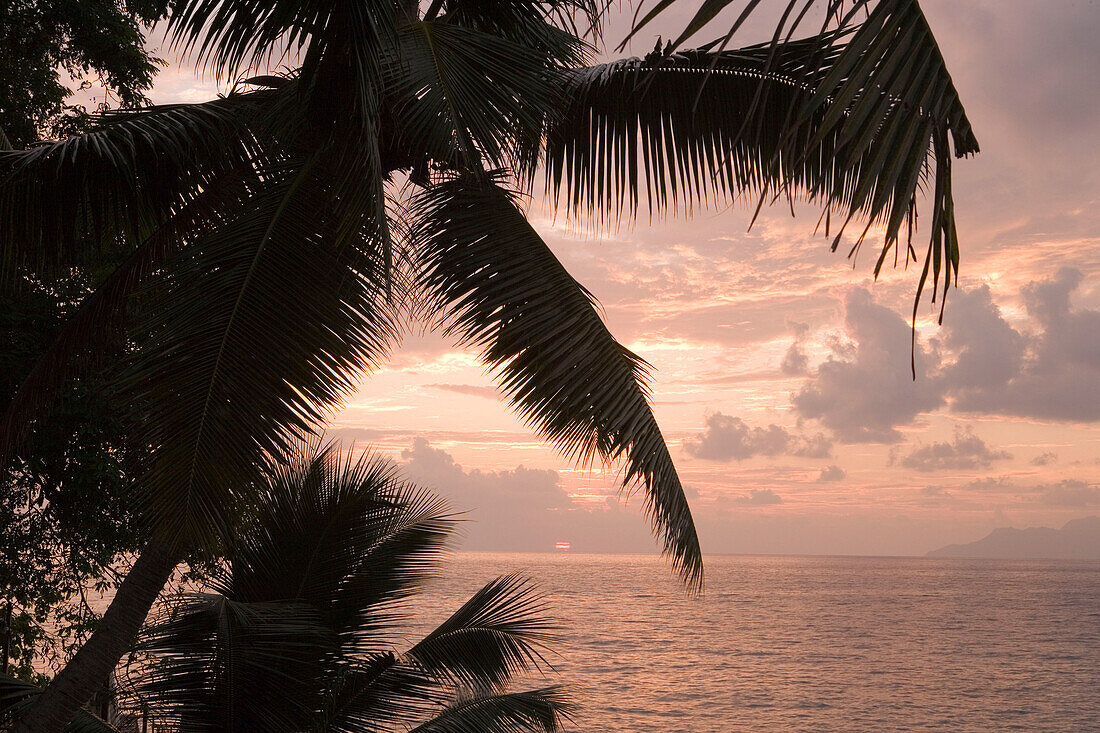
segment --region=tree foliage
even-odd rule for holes
[[[160,62],[145,46],[141,26],[162,18],[173,4],[171,0],[11,0],[0,5],[0,100],[0,133],[14,147],[22,147],[44,135],[57,137],[80,129],[88,123],[85,105],[69,103],[75,85],[82,91],[94,85],[100,88],[104,97],[95,112],[111,106],[137,107],[145,104]]]
[[[138,550],[146,535],[132,508],[129,457],[121,432],[121,410],[108,398],[106,373],[122,359],[125,343],[113,338],[105,367],[70,383],[50,414],[37,421],[27,441],[0,466],[0,606],[13,605],[10,635],[9,672],[28,680],[63,664],[69,653],[93,629],[98,615],[87,602],[85,595],[114,585],[116,564],[124,554]],[[48,282],[25,280],[16,292],[5,291],[0,298],[0,327],[6,348],[0,351],[0,396],[8,400],[42,355],[46,343],[59,332],[64,321],[93,288],[99,274],[95,268],[82,268],[63,278]]]

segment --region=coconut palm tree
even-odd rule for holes
[[[599,39],[603,5],[582,0],[434,0],[428,8],[391,0],[180,0],[167,26],[171,39],[222,78],[243,80],[230,94],[207,103],[161,107],[107,116],[96,132],[0,156],[0,279],[66,268],[88,249],[119,249],[126,260],[86,301],[7,409],[2,442],[11,448],[42,414],[57,386],[94,355],[103,332],[124,326],[136,344],[134,358],[118,380],[118,397],[133,409],[133,437],[151,457],[134,486],[134,499],[154,532],[98,628],[16,730],[57,730],[113,669],[174,566],[194,549],[224,546],[265,455],[283,453],[351,389],[358,373],[382,362],[399,334],[396,307],[414,301],[456,338],[479,351],[515,409],[571,458],[622,464],[625,491],[642,490],[646,511],[675,567],[696,588],[702,581],[701,553],[684,492],[648,401],[645,362],[618,344],[604,326],[591,294],[569,275],[523,214],[521,194],[532,191],[541,165],[550,197],[566,210],[612,225],[644,203],[656,213],[749,195],[761,205],[783,198],[818,204],[825,222],[865,222],[857,247],[876,221],[886,230],[878,266],[893,252],[917,256],[910,240],[919,193],[931,192],[930,236],[916,301],[931,276],[936,296],[951,283],[959,262],[951,190],[951,158],[977,152],[976,142],[930,30],[915,0],[790,2],[771,42],[731,51],[728,37],[690,51],[679,48],[723,3],[705,3],[681,39],[643,58],[592,65],[590,39]],[[301,60],[292,72],[244,77],[278,57]],[[638,22],[640,28],[669,4],[666,0]],[[738,26],[760,3],[746,0]]]
[[[394,641],[405,636],[402,622],[412,617],[406,604],[435,572],[456,524],[440,498],[402,482],[393,465],[379,458],[342,456],[333,444],[319,450],[316,444],[273,464],[220,570],[211,575],[209,592],[182,596],[166,606],[142,634],[135,650],[134,685],[123,691],[123,702],[146,711],[159,726],[186,731],[374,731],[382,729],[449,731],[556,731],[570,706],[559,687],[510,692],[505,686],[517,672],[531,672],[543,665],[541,648],[554,634],[535,587],[519,576],[505,576],[488,583],[439,626],[402,652],[393,648]],[[31,691],[13,682],[0,686],[0,704],[25,702]],[[98,733],[111,728],[84,714],[81,725]]]
[[[552,637],[553,626],[544,616],[536,588],[518,576],[505,576],[488,583],[442,624],[402,652],[392,646],[402,636],[407,603],[434,571],[455,526],[443,502],[429,493],[403,484],[390,463],[376,458],[345,459],[331,446],[305,453],[273,467],[253,516],[229,551],[224,571],[213,579],[212,592],[191,596],[169,607],[142,636],[136,651],[148,655],[135,694],[155,717],[185,731],[371,731],[390,728],[451,731],[555,731],[568,705],[557,687],[511,693],[504,688],[514,673],[531,671],[543,663],[539,648]]]

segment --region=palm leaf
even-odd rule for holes
[[[476,689],[498,689],[516,674],[536,668],[545,662],[538,649],[554,638],[556,625],[544,616],[545,608],[542,596],[528,579],[515,575],[500,577],[484,586],[458,610],[409,650],[406,656],[429,675],[470,686]]]
[[[258,514],[232,549],[232,580],[221,588],[229,597],[251,601],[292,599],[311,604],[340,638],[346,654],[375,647],[393,619],[393,606],[413,593],[432,575],[453,530],[454,520],[447,515],[446,504],[435,496],[405,487],[392,463],[376,457],[341,457],[334,443],[321,451],[312,446],[302,456],[277,465],[269,474],[268,488],[257,496]]]
[[[225,189],[217,184],[232,174],[240,179],[266,154],[256,137],[259,118],[278,100],[273,89],[237,94],[202,104],[161,106],[135,112],[113,113],[100,118],[97,130],[59,142],[43,144],[26,150],[0,151],[0,276],[7,278],[18,277],[24,268],[33,271],[59,271],[82,264],[86,252],[118,251],[125,253],[180,212],[204,189]]]
[[[289,601],[269,603],[242,603],[220,595],[198,594],[178,599],[166,614],[144,631],[135,651],[152,656],[135,692],[160,717],[177,721],[182,730],[238,731],[307,729],[321,703],[325,661],[335,650],[336,640],[311,605]]]
[[[861,24],[855,22],[871,4],[864,0],[839,15],[839,3],[829,2],[829,19],[816,36],[790,41],[810,5],[794,16],[795,2],[789,4],[772,42],[733,51],[722,50],[729,37],[704,49],[619,61],[573,72],[566,95],[572,103],[549,132],[547,177],[551,188],[570,211],[615,217],[634,212],[643,194],[652,212],[703,201],[720,202],[751,192],[761,204],[785,197],[822,205],[827,235],[832,213],[843,222],[833,238],[834,250],[852,219],[867,222],[852,249],[854,254],[873,223],[881,224],[885,232],[875,271],[879,271],[891,251],[897,256],[903,230],[911,237],[918,201],[930,170],[935,169],[930,238],[924,269],[946,289],[957,275],[958,249],[950,181],[952,154],[961,157],[978,152],[978,144],[923,13],[915,0],[879,0]],[[698,21],[726,4],[705,2]],[[739,25],[758,5],[747,1]],[[915,306],[919,303],[927,275],[920,276]],[[906,240],[906,261],[916,253]]]
[[[302,95],[310,111],[330,121],[355,117],[357,123],[367,123],[370,112],[376,109],[381,77],[379,59],[383,43],[391,43],[401,3],[390,0],[275,0],[270,2],[210,0],[183,0],[175,5],[167,26],[168,36],[173,46],[222,79],[235,80],[245,72],[269,67],[274,55],[294,54],[302,57]]]
[[[263,168],[263,184],[231,219],[176,256],[143,298],[140,350],[121,380],[121,390],[135,417],[135,434],[154,449],[142,478],[143,509],[161,532],[179,542],[213,546],[231,536],[234,509],[242,494],[260,483],[263,457],[285,452],[356,384],[356,374],[384,356],[393,333],[382,298],[384,278],[367,195],[357,197],[338,188],[344,184],[317,153],[309,159],[287,158]]]
[[[595,309],[591,295],[567,273],[504,190],[487,180],[460,178],[425,191],[414,205],[420,216],[414,238],[428,300],[440,308],[449,331],[482,351],[483,358],[495,369],[501,387],[521,414],[564,450],[585,462],[596,456],[626,462],[624,487],[644,487],[649,515],[663,539],[664,549],[687,579],[699,586],[703,570],[698,540],[683,489],[646,397],[644,363],[614,340]]]
[[[569,719],[573,706],[561,687],[548,687],[536,690],[476,697],[458,701],[430,720],[412,729],[411,733],[525,733],[540,731],[547,733],[562,730],[563,719]]]
[[[402,664],[392,652],[381,652],[362,656],[355,664],[350,665],[337,676],[324,717],[326,729],[335,733],[374,733],[381,730],[405,728],[415,721],[422,720],[440,711],[449,702],[449,690],[437,679],[433,679],[414,666]]]
[[[455,23],[438,20],[413,23],[401,29],[397,46],[384,58],[384,71],[389,104],[408,145],[430,159],[462,169],[480,169],[483,155],[494,168],[514,164],[541,138],[545,118],[558,104],[560,69],[548,61],[545,51]]]
[[[548,63],[561,66],[581,65],[590,55],[592,48],[580,38],[581,32],[577,25],[577,19],[591,27],[600,23],[602,14],[600,5],[589,0],[555,0],[547,3],[536,0],[451,0],[446,3],[443,18],[449,23],[490,34],[540,52]]]
[[[240,206],[247,196],[249,187],[241,176],[234,175],[213,181],[128,254],[116,268],[91,292],[86,295],[11,398],[0,426],[0,455],[6,455],[21,442],[34,422],[47,419],[54,399],[70,380],[101,364],[106,345],[127,326],[126,311],[135,294],[164,263],[202,233],[217,225],[233,200]]]

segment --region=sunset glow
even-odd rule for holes
[[[821,211],[806,206],[765,208],[750,231],[755,201],[651,222],[643,211],[635,224],[605,232],[535,205],[529,217],[573,275],[599,298],[612,334],[652,365],[653,406],[685,484],[706,552],[921,554],[946,543],[974,540],[998,526],[1057,525],[1100,508],[1100,285],[1096,128],[1100,127],[1095,44],[1072,42],[1097,22],[1094,10],[1069,4],[1053,14],[1032,3],[922,3],[982,143],[982,154],[957,164],[954,174],[962,254],[959,290],[950,291],[942,327],[928,302],[918,314],[917,380],[910,379],[909,318],[917,271],[888,265],[875,283],[873,237],[854,259],[813,232]],[[390,363],[362,380],[361,388],[329,423],[329,435],[385,451],[470,513],[467,549],[539,550],[567,531],[584,549],[650,551],[656,549],[639,515],[640,501],[619,501],[616,467],[575,468],[514,416],[475,355],[416,325]],[[205,100],[220,89],[188,65],[176,65],[160,73],[154,96],[161,102]],[[764,14],[742,31],[745,43],[769,31],[771,20]],[[687,15],[687,5],[653,29],[668,36]],[[653,41],[648,35],[626,51],[644,55]],[[610,37],[629,26],[628,14],[611,26]],[[720,15],[714,28],[728,28],[730,20]],[[929,222],[918,219],[917,239]]]

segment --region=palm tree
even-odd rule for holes
[[[379,459],[345,459],[331,446],[301,454],[273,468],[254,515],[230,550],[224,572],[214,579],[212,593],[194,595],[173,606],[145,632],[136,650],[152,657],[136,687],[137,696],[158,718],[171,720],[184,731],[370,731],[386,728],[461,731],[557,731],[561,714],[568,708],[558,687],[507,693],[504,686],[515,673],[530,671],[541,663],[540,648],[553,634],[533,585],[514,575],[490,581],[442,624],[399,654],[391,646],[402,634],[406,603],[434,570],[455,525],[439,498],[401,483],[392,465]]]
[[[702,582],[701,552],[683,489],[648,402],[645,362],[618,344],[603,324],[591,294],[569,275],[524,216],[518,195],[532,190],[539,165],[545,168],[550,196],[567,210],[614,224],[645,201],[654,213],[751,194],[762,204],[797,197],[821,205],[827,232],[832,218],[867,222],[856,247],[876,221],[886,229],[879,267],[891,251],[917,256],[910,240],[919,192],[932,191],[931,233],[916,301],[931,275],[935,298],[957,271],[958,249],[951,192],[951,157],[977,152],[976,142],[926,20],[915,0],[828,0],[820,29],[804,34],[813,3],[790,2],[771,43],[730,51],[727,38],[686,52],[678,49],[690,34],[646,57],[591,66],[589,38],[599,38],[602,4],[576,0],[435,0],[427,10],[388,0],[181,0],[167,25],[174,42],[223,78],[236,78],[289,50],[302,61],[288,74],[252,76],[219,100],[110,115],[95,132],[31,149],[0,153],[0,278],[65,268],[87,249],[120,249],[127,259],[87,300],[8,408],[2,442],[15,447],[69,373],[87,363],[107,328],[126,327],[138,348],[118,383],[118,395],[134,412],[132,436],[151,456],[133,492],[154,533],[97,630],[16,729],[57,730],[113,669],[174,566],[194,549],[224,546],[265,455],[283,453],[352,388],[357,373],[383,361],[399,333],[397,306],[414,301],[435,314],[441,327],[481,352],[515,409],[573,459],[621,463],[626,492],[640,488],[666,554],[693,588]],[[697,28],[724,3],[706,3],[687,31]],[[738,26],[759,3],[747,0]]]
[[[517,672],[531,672],[542,665],[541,647],[552,638],[554,627],[545,617],[536,588],[519,576],[505,576],[488,583],[439,626],[403,652],[394,652],[393,641],[404,636],[401,622],[410,617],[405,605],[434,573],[456,524],[439,497],[403,483],[392,464],[378,458],[342,456],[333,444],[319,450],[315,444],[283,461],[273,463],[223,566],[210,579],[210,592],[183,596],[167,606],[141,636],[135,649],[137,682],[122,695],[132,708],[148,710],[153,719],[182,731],[373,731],[384,729],[431,731],[555,731],[571,707],[558,686],[510,693],[505,686]],[[15,683],[0,687],[0,703],[28,700],[30,691]],[[98,724],[85,714],[84,726]]]

